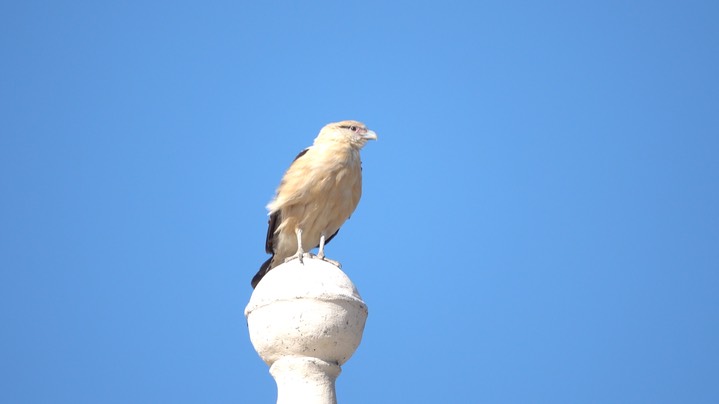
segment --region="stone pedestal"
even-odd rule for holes
[[[338,267],[318,259],[305,258],[303,265],[296,259],[272,269],[257,286],[245,311],[251,340],[258,354],[269,366],[278,388],[278,404],[314,403],[319,404],[336,404],[335,381],[340,372],[340,368],[353,354],[360,343],[368,311],[353,283]]]

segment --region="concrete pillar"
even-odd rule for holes
[[[368,311],[353,283],[338,267],[318,259],[305,258],[302,265],[297,259],[281,265],[269,272],[255,289],[245,310],[251,341],[258,354],[269,366],[278,388],[277,404],[336,404],[335,381],[340,372],[340,368],[352,355],[360,343]]]

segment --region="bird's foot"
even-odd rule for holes
[[[284,263],[286,263],[294,260],[297,259],[299,260],[300,264],[304,264],[303,258],[304,258],[309,255],[309,258],[313,258],[308,253],[299,252],[295,254],[288,257],[284,259]]]
[[[285,263],[298,259],[301,264],[304,264],[304,259],[306,258],[313,259],[317,257],[316,255],[309,252],[304,252],[300,253],[298,252],[297,254],[293,254],[293,255],[286,258],[285,257],[284,263]]]
[[[341,269],[341,264],[337,261],[330,259],[324,256],[325,255],[321,256],[318,255],[317,258],[336,266],[337,267],[340,269]]]

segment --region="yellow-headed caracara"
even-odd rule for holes
[[[376,134],[359,121],[343,121],[326,125],[315,139],[313,145],[302,151],[295,159],[283,177],[274,198],[267,206],[270,215],[265,250],[273,256],[263,263],[251,282],[253,289],[270,269],[297,257],[301,263],[305,252],[319,246],[317,257],[337,265],[339,264],[324,257],[324,247],[337,233],[340,227],[350,216],[358,205],[362,189],[360,151],[368,140],[377,140]]]

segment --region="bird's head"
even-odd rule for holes
[[[329,125],[324,126],[314,142],[320,142],[333,141],[346,143],[357,148],[361,148],[370,140],[377,140],[377,136],[375,132],[369,129],[361,122],[350,120],[327,124]]]

